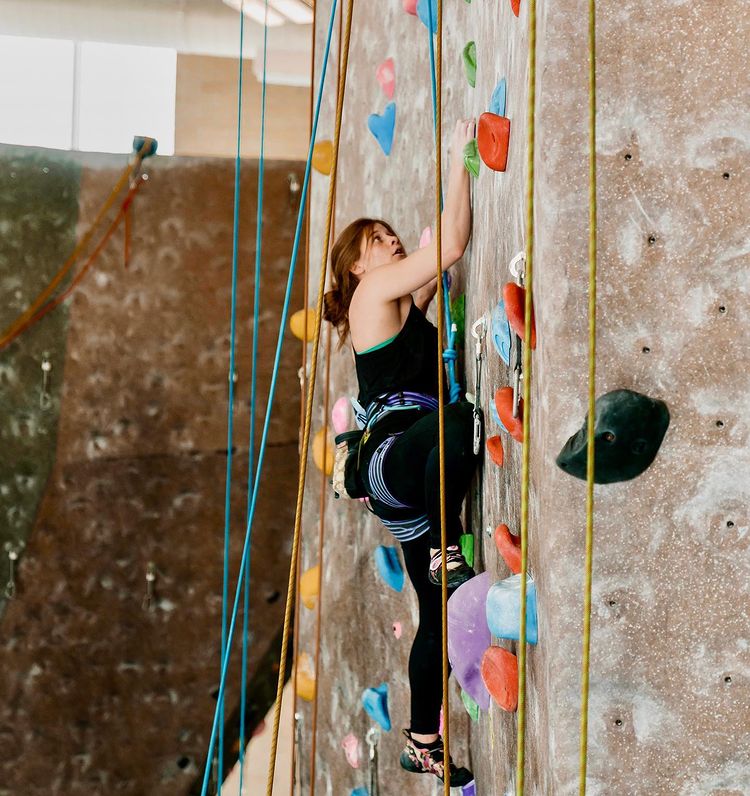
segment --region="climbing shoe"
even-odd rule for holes
[[[475,572],[467,563],[458,545],[449,545],[446,553],[447,573],[447,585],[449,589],[456,588],[466,581],[475,576]],[[438,550],[431,557],[428,576],[431,583],[439,586],[442,582],[442,552]]]
[[[414,773],[432,773],[444,782],[444,757],[443,742],[440,738],[428,745],[423,745],[413,739],[409,730],[402,730],[407,740],[406,746],[400,756],[400,765],[404,770]],[[450,762],[450,786],[455,787],[466,785],[473,781],[473,775],[467,768],[457,768],[451,759]]]

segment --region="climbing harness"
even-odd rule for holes
[[[379,788],[378,769],[378,748],[380,737],[380,731],[378,727],[372,726],[367,732],[366,739],[369,749],[368,771],[369,777],[369,796],[380,796]]]
[[[519,335],[515,334],[515,347],[516,357],[514,365],[513,378],[513,417],[518,418],[520,409],[521,385],[523,378],[523,342]],[[525,252],[520,252],[511,261],[509,265],[509,270],[516,280],[516,282],[520,287],[524,288],[524,278]]]
[[[594,442],[595,435],[596,317],[597,240],[596,117],[596,51],[595,0],[589,0],[588,7],[589,20],[588,33],[589,65],[589,279],[588,379],[588,409],[586,509],[586,537],[582,665],[581,694],[579,773],[579,794],[584,796],[586,789],[590,648],[592,591],[594,515],[594,483],[595,465]]]
[[[481,378],[482,374],[483,344],[486,333],[486,322],[484,316],[473,324],[471,328],[471,333],[476,342],[475,345],[475,383],[473,417],[473,453],[476,457],[480,452],[482,436],[483,422],[483,415],[481,407]]]

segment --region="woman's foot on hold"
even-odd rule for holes
[[[449,589],[455,588],[475,576],[474,570],[469,566],[457,545],[447,546],[446,556],[447,562],[447,585]],[[428,576],[431,583],[438,585],[442,585],[442,554],[440,549],[431,548],[431,557]]]
[[[400,765],[407,771],[414,773],[432,773],[444,782],[444,753],[442,739],[438,737],[434,742],[424,744],[415,740],[409,730],[403,730],[407,740],[406,746],[400,757]],[[455,787],[466,785],[473,781],[473,775],[467,768],[457,768],[451,759],[450,764],[450,784]]]

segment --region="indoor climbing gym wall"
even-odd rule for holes
[[[750,288],[747,171],[750,125],[745,109],[749,76],[744,50],[750,19],[748,6],[666,0],[645,4],[609,1],[596,3],[598,242],[594,536],[586,793],[604,796],[738,796],[750,792],[748,558],[750,455],[747,418]],[[521,503],[521,424],[512,413],[523,312],[528,129],[529,9],[525,0],[444,2],[442,113],[444,174],[451,131],[457,119],[493,112],[479,122],[479,150],[458,153],[472,173],[473,237],[452,278],[452,316],[458,327],[459,369],[465,390],[476,395],[477,350],[482,361],[479,400],[485,419],[483,462],[466,505],[466,530],[479,576],[459,589],[449,602],[452,754],[474,770],[477,794],[498,796],[517,793],[518,701],[517,668]],[[534,317],[530,381],[530,469],[524,793],[561,795],[579,792],[586,509],[585,420],[588,403],[589,204],[588,7],[580,1],[539,2],[537,10],[535,153]],[[355,500],[333,498],[321,439],[354,424],[347,397],[357,392],[350,346],[338,350],[324,324],[312,429],[313,441],[304,514],[297,668],[298,775],[304,792],[362,794],[432,794],[434,779],[402,772],[397,762],[408,717],[407,657],[416,622],[416,604],[394,539]],[[361,215],[386,218],[412,251],[434,221],[434,157],[427,1],[355,4],[336,186],[335,230]],[[336,22],[313,177],[308,307],[315,306],[328,189],[340,28]],[[320,72],[331,2],[316,3],[316,75]],[[322,553],[321,590],[315,578]]]
[[[220,159],[150,158],[143,162],[144,181],[129,207],[127,225],[122,223],[80,280],[73,284],[95,242],[61,285],[73,289],[71,299],[4,344],[0,354],[1,517],[0,792],[5,796],[68,796],[109,792],[173,796],[198,792],[219,678],[222,549],[227,448],[228,365],[234,163]],[[4,147],[0,149],[0,325],[5,331],[50,281],[86,233],[125,165],[126,157]],[[296,479],[298,405],[297,353],[288,344],[267,455],[267,473],[253,545],[254,571],[248,699],[248,733],[263,720],[274,687],[293,513],[285,497]],[[258,390],[262,396],[270,379],[276,324],[287,271],[301,176],[298,163],[273,162],[265,170],[265,218],[275,233],[264,238],[263,312],[259,318]],[[248,444],[252,269],[243,267],[238,286],[238,336],[243,345],[237,371],[231,524],[236,531],[244,531]],[[257,162],[246,162],[242,171],[243,207],[238,256],[244,265],[255,260]],[[236,760],[239,665],[230,671],[225,717],[227,761]],[[231,569],[237,568],[242,534],[233,535]],[[122,192],[100,230],[117,218]],[[295,301],[302,302],[302,281],[295,287]]]

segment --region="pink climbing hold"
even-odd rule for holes
[[[387,98],[392,99],[394,95],[395,87],[395,67],[393,58],[388,58],[377,68],[376,77],[378,82]]]
[[[331,412],[332,420],[332,424],[336,434],[340,434],[347,430],[349,425],[349,402],[347,398],[342,396],[334,404]]]
[[[393,632],[396,639],[400,639],[402,632],[402,626],[401,622],[394,622],[392,628],[393,626]]]
[[[432,234],[431,227],[429,226],[422,231],[420,238],[419,245],[419,249],[424,248],[430,244],[432,240]]]
[[[418,0],[402,0],[403,10],[412,15],[417,16],[417,10]]]
[[[350,732],[342,741],[341,745],[345,753],[346,759],[348,763],[352,768],[357,769],[359,768],[360,760],[360,748],[358,738]]]

